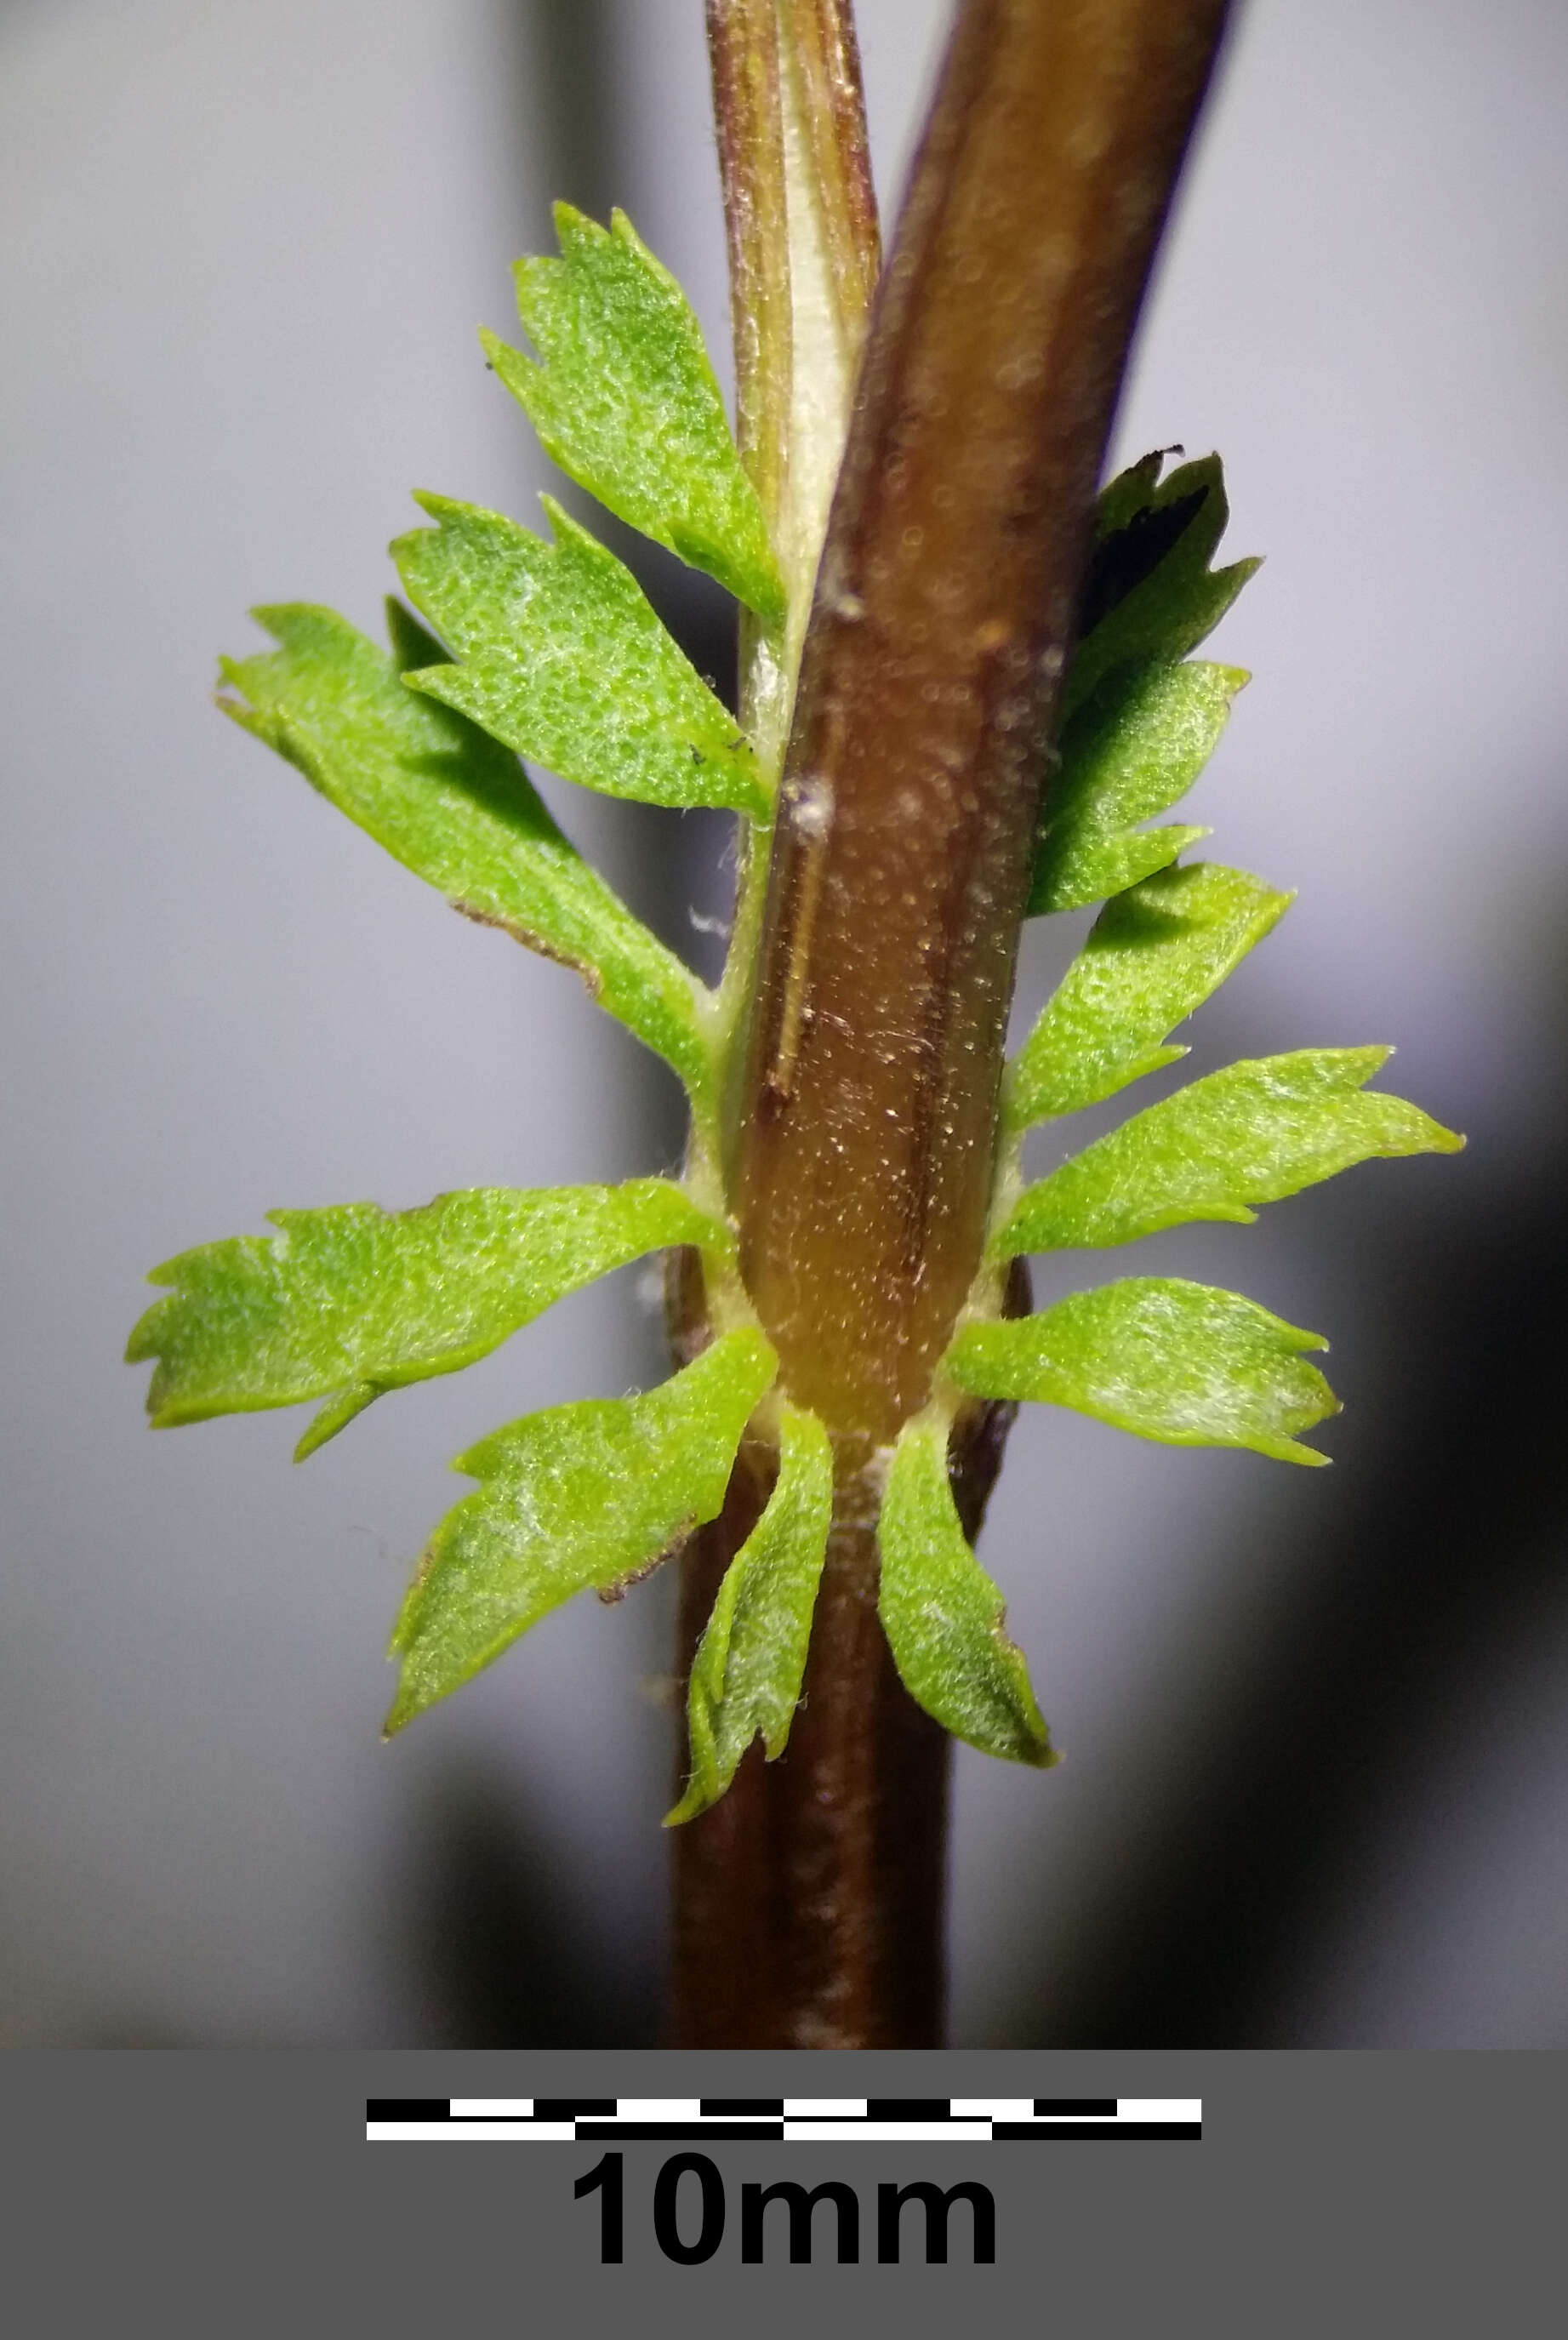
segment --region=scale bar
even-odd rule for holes
[[[1015,2098],[373,2098],[365,2107],[368,2142],[697,2143],[701,2142],[951,2144],[1201,2141],[1202,2100],[1107,2097]]]

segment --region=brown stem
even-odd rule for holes
[[[755,1744],[719,1804],[678,1832],[675,1847],[674,2038],[681,2047],[938,2045],[941,2020],[940,1930],[929,1922],[940,1901],[948,1765],[948,1740],[901,1691],[867,1584],[871,1579],[874,1503],[850,1517],[851,1491],[841,1483],[815,1615],[807,1686],[784,1760],[766,1767]],[[680,1630],[689,1662],[725,1570],[767,1500],[769,1462],[758,1455],[737,1469],[726,1510],[687,1556]]]
[[[784,1760],[765,1769],[750,1758],[722,1805],[682,1832],[677,1848],[676,2038],[684,2044],[933,2044],[938,2030],[942,1765],[937,1736],[894,1681],[875,1619],[876,1552],[865,1516],[880,1453],[929,1395],[934,1368],[978,1272],[993,1178],[997,1090],[1044,758],[1071,636],[1097,480],[1148,268],[1223,25],[1226,0],[964,0],[871,327],[810,616],[789,743],[740,1100],[734,1195],[747,1291],[779,1352],[789,1395],[819,1413],[836,1441],[839,1514],[801,1707]],[[687,1569],[687,1649],[768,1479],[753,1461]],[[976,1422],[953,1441],[955,1482],[974,1525],[999,1450],[999,1424]]]
[[[674,1833],[671,2040],[680,2047],[934,2047],[941,2044],[946,1996],[942,1909],[950,1741],[898,1682],[876,1610],[874,1529],[879,1484],[874,1470],[856,1475],[840,1452],[834,1523],[818,1599],[804,1691],[783,1760],[767,1765],[754,1744],[719,1803]],[[680,1637],[682,1669],[689,1667],[724,1572],[760,1513],[772,1482],[774,1457],[749,1444],[732,1478],[723,1514],[694,1538],[683,1559]],[[992,1404],[976,1410],[955,1442],[955,1499],[968,1534],[977,1535],[1014,1408]],[[1028,1308],[1027,1273],[1016,1262],[1012,1314]]]
[[[779,510],[792,366],[789,259],[784,223],[786,192],[779,57],[773,0],[707,0],[707,25],[721,182],[724,195],[736,381],[737,438],[743,461],[771,524]]]
[[[978,1268],[991,1188],[997,1095],[1048,728],[1070,639],[1096,482],[1143,285],[1224,14],[1224,0],[966,0],[873,322],[806,641],[776,838],[746,1090],[737,1200],[747,1289],[780,1353],[789,1394],[840,1431],[887,1443],[928,1394],[932,1372]]]
[[[728,243],[739,446],[770,521],[779,520],[789,459],[795,367],[789,212],[807,193],[818,213],[828,267],[827,294],[850,360],[857,358],[880,263],[878,224],[870,172],[858,55],[849,0],[707,0],[706,17]],[[791,175],[787,156],[790,119],[803,124],[809,166]]]
[[[707,0],[707,22],[730,267],[739,436],[743,458],[769,519],[788,595],[785,625],[769,630],[746,612],[741,615],[739,716],[769,776],[778,774],[787,739],[793,688],[878,263],[878,240],[850,0]],[[720,1145],[726,1162],[732,1158],[743,1055],[734,1043],[746,1027],[756,971],[769,837],[741,823],[735,920],[720,1002],[726,1059]]]
[[[788,54],[802,82],[801,94],[842,325],[857,354],[880,268],[879,230],[866,132],[863,87],[850,0],[778,0],[788,29]]]

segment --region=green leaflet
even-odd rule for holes
[[[686,1792],[666,1819],[666,1825],[680,1824],[708,1809],[724,1794],[752,1738],[761,1735],[769,1761],[782,1753],[799,1697],[814,1607],[832,1512],[833,1457],[828,1435],[815,1415],[783,1406],[779,1476],[762,1515],[726,1572],[691,1667],[688,1705],[692,1770]]]
[[[1183,465],[1161,483],[1162,453],[1156,451],[1111,481],[1099,498],[1096,539],[1080,607],[1080,634],[1064,685],[1057,767],[1047,785],[1027,915],[1079,907],[1113,896],[1168,865],[1204,832],[1189,827],[1135,834],[1137,823],[1170,807],[1191,787],[1216,743],[1234,696],[1247,678],[1236,669],[1180,663],[1215,627],[1259,563],[1246,560],[1216,572],[1208,566],[1229,516],[1218,456]]]
[[[237,1237],[192,1249],[154,1270],[150,1280],[174,1289],[147,1310],[130,1336],[128,1361],[157,1360],[146,1403],[155,1428],[333,1395],[300,1440],[295,1459],[303,1460],[385,1390],[458,1369],[482,1357],[560,1298],[649,1251],[685,1244],[728,1250],[730,1235],[666,1181],[644,1178],[621,1185],[522,1191],[483,1189],[449,1193],[423,1207],[392,1215],[372,1204],[270,1213],[279,1238]]]
[[[442,663],[405,676],[412,688],[463,713],[507,746],[567,779],[607,794],[679,808],[723,807],[765,820],[770,812],[770,796],[744,736],[675,644],[627,568],[547,497],[541,499],[554,535],[549,542],[501,515],[430,494],[416,499],[440,526],[406,534],[391,547],[408,595],[452,646],[461,664]]]
[[[1022,1653],[1005,1633],[1002,1595],[975,1558],[954,1505],[948,1474],[946,1425],[919,1416],[904,1426],[894,1452],[877,1532],[880,1556],[878,1609],[900,1678],[912,1697],[947,1730],[984,1752],[1043,1768],[1057,1760],[1033,1693]]]
[[[491,1434],[460,1458],[456,1466],[482,1483],[449,1513],[434,1532],[394,1629],[391,1653],[402,1659],[401,1684],[386,1723],[388,1736],[462,1684],[537,1621],[580,1590],[610,1592],[652,1566],[695,1525],[718,1515],[746,1421],[775,1376],[777,1356],[760,1333],[739,1329],[718,1339],[690,1365],[645,1396],[566,1404],[531,1414]]]
[[[394,660],[333,612],[304,604],[266,608],[254,613],[281,646],[276,651],[222,663],[223,675],[245,701],[219,700],[225,712],[296,766],[315,788],[418,876],[447,894],[467,917],[501,927],[529,947],[577,969],[600,1004],[674,1067],[696,1100],[708,1097],[714,1076],[698,1011],[702,987],[640,923],[560,832],[513,756],[459,715],[403,688],[398,667],[441,660],[441,648],[394,602],[388,605]]]
[[[1080,637],[1064,685],[1063,726],[1120,669],[1148,664],[1169,665],[1187,657],[1217,624],[1260,562],[1249,558],[1216,572],[1208,566],[1229,519],[1222,466],[1216,454],[1182,465],[1161,482],[1162,452],[1147,455],[1108,484],[1098,502],[1096,534],[1080,608]]]
[[[760,505],[741,467],[696,318],[678,283],[640,242],[623,213],[614,212],[608,230],[562,203],[553,213],[562,257],[521,259],[514,271],[520,320],[544,362],[537,365],[488,332],[481,337],[491,365],[525,410],[554,462],[624,521],[714,578],[769,622],[782,620],[786,601]]]
[[[1191,660],[1184,665],[1142,668],[1123,690],[1087,708],[1062,731],[1060,765],[1047,788],[1027,915],[1067,909],[1102,900],[1171,864],[1181,851],[1206,833],[1200,828],[1174,826],[1148,833],[1136,825],[1176,803],[1193,785],[1207,761],[1226,724],[1232,701],[1248,678],[1239,669]]]
[[[1278,919],[1292,898],[1244,872],[1201,863],[1159,872],[1109,901],[1066,977],[1008,1067],[1004,1096],[1004,1121],[1014,1133],[1089,1106],[1187,1053],[1184,1047],[1162,1045],[1172,1029],[1206,1000]]]
[[[1232,1065],[1146,1109],[1027,1190],[994,1242],[1000,1254],[1119,1244],[1189,1220],[1253,1221],[1248,1204],[1275,1201],[1367,1158],[1457,1151],[1464,1142],[1402,1098],[1360,1091],[1393,1051],[1377,1047],[1303,1051]]]
[[[1135,1277],[1071,1296],[1042,1313],[1015,1321],[972,1325],[958,1336],[942,1363],[948,1374],[966,1392],[998,1399],[1035,1399],[1067,1406],[1144,1437],[1174,1444],[1241,1446],[1277,1459],[1315,1466],[1328,1459],[1293,1436],[1339,1410],[1324,1377],[1301,1354],[1327,1346],[1321,1337],[1289,1325],[1239,1294],[1176,1279]]]

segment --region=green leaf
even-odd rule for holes
[[[1143,1437],[1172,1444],[1245,1447],[1280,1460],[1315,1466],[1328,1459],[1293,1436],[1339,1410],[1331,1389],[1301,1353],[1327,1347],[1320,1336],[1293,1327],[1239,1294],[1176,1279],[1136,1277],[1073,1295],[1043,1313],[1017,1320],[972,1325],[958,1336],[942,1364],[958,1386],[977,1395],[1007,1400],[1035,1399],[1068,1407]]]
[[[759,1521],[726,1572],[690,1671],[688,1705],[692,1770],[685,1794],[667,1817],[666,1825],[680,1824],[708,1809],[723,1795],[753,1737],[761,1735],[769,1761],[783,1751],[800,1692],[813,1611],[832,1513],[833,1459],[828,1434],[815,1415],[783,1406],[779,1477]]]
[[[1007,1071],[1004,1105],[1006,1123],[1015,1132],[1094,1104],[1187,1053],[1184,1047],[1162,1045],[1172,1029],[1206,1000],[1280,917],[1291,898],[1243,872],[1201,863],[1161,872],[1111,899]]]
[[[281,1236],[233,1238],[186,1251],[154,1271],[150,1281],[174,1289],[147,1310],[130,1336],[128,1361],[158,1360],[146,1403],[155,1428],[332,1396],[299,1442],[302,1460],[384,1391],[461,1368],[483,1356],[559,1299],[650,1251],[683,1244],[728,1250],[731,1236],[674,1186],[656,1178],[620,1185],[454,1192],[398,1215],[370,1203],[269,1214]]]
[[[562,203],[554,213],[561,258],[523,258],[514,270],[520,320],[544,362],[536,365],[490,333],[481,336],[494,370],[524,408],[554,462],[622,520],[710,575],[765,620],[777,622],[784,615],[784,593],[759,503],[741,467],[698,322],[679,284],[640,242],[625,215],[616,211],[608,230]]]
[[[1067,909],[1102,900],[1169,865],[1181,851],[1207,832],[1199,828],[1173,826],[1153,832],[1138,831],[1136,824],[1171,807],[1189,789],[1206,765],[1224,729],[1232,701],[1248,678],[1239,669],[1191,660],[1185,665],[1141,669],[1126,690],[1083,711],[1062,733],[1060,763],[1046,791],[1027,916]]]
[[[678,959],[653,937],[579,854],[552,820],[513,756],[459,715],[403,687],[398,665],[438,660],[445,654],[395,602],[388,610],[397,664],[333,611],[306,604],[265,608],[253,613],[282,647],[276,651],[222,663],[223,675],[243,699],[220,699],[223,711],[292,762],[317,790],[417,875],[446,894],[465,916],[503,928],[528,947],[576,969],[600,1004],[674,1067],[696,1098],[708,1096],[714,1077],[699,1006],[707,994]]]
[[[1165,667],[1184,659],[1213,630],[1260,563],[1249,558],[1216,572],[1208,566],[1229,519],[1221,461],[1216,454],[1181,466],[1160,482],[1163,455],[1156,451],[1118,476],[1102,493],[1079,614],[1079,639],[1064,686],[1064,726],[1118,669],[1152,663]]]
[[[900,1678],[912,1697],[951,1733],[987,1753],[1043,1768],[1057,1760],[1031,1689],[1023,1654],[1007,1636],[1001,1593],[977,1561],[958,1517],[948,1481],[946,1427],[918,1417],[905,1425],[894,1452],[877,1531],[880,1555],[878,1610]]]
[[[402,1659],[400,1688],[386,1723],[388,1736],[466,1681],[537,1621],[576,1592],[591,1587],[610,1595],[657,1563],[696,1525],[718,1515],[745,1423],[775,1376],[776,1354],[760,1333],[740,1329],[719,1338],[690,1365],[651,1393],[625,1399],[573,1403],[534,1413],[492,1434],[460,1458],[455,1467],[483,1482],[448,1514],[434,1532],[394,1629],[391,1653]]]
[[[1200,1219],[1251,1224],[1250,1204],[1275,1201],[1368,1158],[1459,1150],[1464,1141],[1401,1098],[1361,1090],[1393,1051],[1377,1047],[1307,1050],[1238,1064],[1202,1079],[1131,1119],[1027,1190],[994,1243],[1001,1254],[1123,1244],[1175,1225]]]
[[[1191,787],[1216,742],[1232,699],[1247,678],[1237,669],[1180,663],[1216,625],[1259,563],[1247,560],[1216,572],[1208,565],[1229,516],[1218,457],[1184,465],[1160,482],[1163,452],[1156,452],[1117,477],[1102,493],[1081,605],[1079,639],[1064,684],[1057,766],[1046,787],[1028,915],[1078,907],[1110,897],[1172,863],[1204,831],[1186,827],[1137,834],[1136,823],[1169,808]]]
[[[687,661],[627,569],[547,497],[542,500],[554,536],[549,542],[502,516],[430,494],[416,499],[440,525],[397,539],[391,549],[409,596],[451,645],[461,663],[442,663],[405,676],[412,688],[463,713],[504,744],[567,779],[608,795],[674,807],[719,807],[766,819],[772,802],[749,747],[723,706]]]

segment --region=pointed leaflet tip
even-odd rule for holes
[[[448,515],[461,518],[470,508],[458,500],[448,497],[438,491],[411,490],[411,500],[423,511],[440,524]],[[405,535],[393,539],[387,548],[395,563],[397,557],[397,545],[411,539]]]
[[[800,1692],[815,1601],[831,1521],[834,1459],[827,1433],[815,1416],[785,1404],[782,1414],[779,1474],[766,1508],[724,1576],[690,1673],[688,1700],[691,1770],[685,1794],[666,1817],[665,1826],[680,1825],[710,1807],[723,1795],[753,1737],[761,1736],[768,1761],[782,1753]]]
[[[483,1483],[449,1513],[434,1533],[393,1631],[393,1651],[402,1661],[401,1683],[385,1727],[388,1736],[461,1685],[535,1622],[577,1591],[613,1586],[646,1569],[690,1527],[718,1515],[746,1422],[775,1377],[777,1356],[761,1334],[743,1329],[721,1336],[675,1377],[641,1397],[571,1403],[528,1416],[479,1443],[461,1461]]]
[[[976,1560],[957,1514],[948,1481],[946,1423],[921,1417],[906,1424],[895,1447],[877,1532],[880,1557],[878,1610],[900,1678],[911,1696],[947,1730],[986,1753],[1042,1768],[1057,1760],[1033,1693],[1022,1653],[1007,1636],[1000,1592]]]
[[[278,1238],[241,1237],[195,1248],[164,1264],[154,1279],[173,1290],[146,1311],[130,1337],[130,1361],[157,1360],[147,1406],[158,1427],[326,1397],[330,1401],[301,1437],[295,1459],[304,1460],[384,1391],[458,1369],[486,1354],[558,1300],[647,1252],[686,1243],[727,1253],[732,1237],[674,1186],[652,1178],[613,1187],[459,1191],[398,1215],[367,1204],[272,1214]]]
[[[1195,1082],[1112,1131],[1025,1192],[992,1244],[998,1255],[1065,1248],[1114,1246],[1191,1220],[1251,1222],[1251,1206],[1282,1199],[1365,1160],[1456,1150],[1463,1142],[1404,1099],[1364,1088],[1391,1052],[1384,1046],[1299,1051],[1237,1064]]]
[[[322,1408],[314,1416],[294,1448],[293,1459],[297,1465],[310,1457],[384,1393],[382,1385],[370,1381],[354,1383]]]
[[[556,199],[551,205],[551,223],[563,253],[575,252],[607,240],[610,231],[566,199]],[[611,213],[611,227],[625,216],[618,208]],[[522,259],[514,263],[514,273],[531,265],[530,260]]]
[[[484,344],[497,374],[523,407],[551,459],[619,517],[714,578],[769,624],[783,620],[784,592],[759,504],[741,466],[696,319],[678,284],[618,212],[608,230],[565,204],[555,214],[561,258],[524,257],[513,269],[520,320],[540,356],[538,364],[491,336]]]
[[[1073,1295],[1043,1313],[1010,1322],[971,1325],[957,1338],[943,1361],[943,1371],[965,1392],[994,1399],[1043,1401],[1070,1408],[1137,1435],[1168,1444],[1241,1447],[1291,1462],[1318,1467],[1329,1458],[1298,1443],[1295,1434],[1341,1410],[1329,1384],[1303,1354],[1327,1347],[1322,1337],[1289,1324],[1238,1294],[1171,1278],[1131,1278]]]
[[[413,689],[461,711],[506,746],[570,780],[609,795],[680,808],[723,808],[761,821],[770,813],[771,796],[749,747],[726,709],[681,653],[626,567],[549,498],[542,499],[552,533],[548,541],[501,515],[442,498],[420,498],[439,526],[402,536],[391,548],[409,596],[461,661],[409,678]]]
[[[690,972],[632,915],[562,835],[512,755],[454,710],[407,688],[387,655],[332,612],[305,605],[282,605],[253,613],[283,646],[273,653],[223,662],[223,673],[247,703],[221,702],[226,713],[294,764],[315,788],[418,876],[444,892],[465,915],[501,927],[531,948],[577,969],[602,1006],[673,1066],[700,1106],[710,1095],[714,1069],[698,1005],[707,995]],[[394,636],[400,662],[410,640]]]
[[[503,363],[518,370],[537,373],[538,368],[491,330],[481,326],[479,330],[479,338],[489,369],[507,380],[502,371]]]

